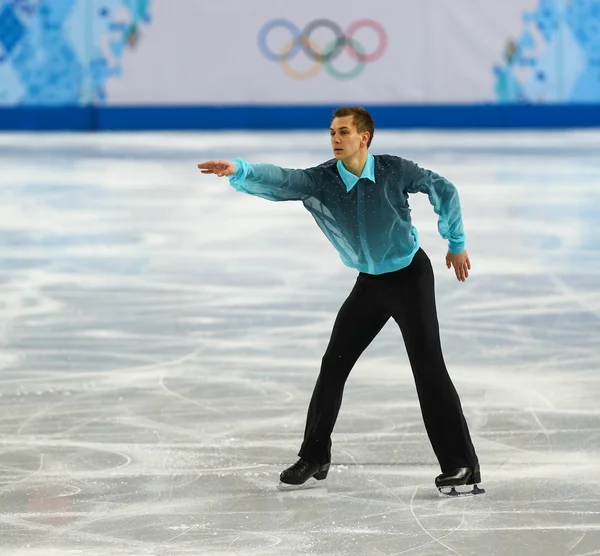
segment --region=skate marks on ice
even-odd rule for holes
[[[460,499],[440,498],[432,481],[438,471],[421,422],[412,379],[397,327],[391,322],[362,357],[349,380],[334,439],[334,463],[323,487],[297,492],[277,492],[279,472],[295,460],[310,394],[335,313],[355,280],[354,273],[342,267],[308,215],[297,204],[271,203],[241,195],[217,180],[197,176],[198,159],[239,156],[291,166],[313,165],[330,156],[315,134],[261,135],[258,143],[244,134],[191,134],[0,136],[0,252],[3,262],[0,293],[0,547],[7,556],[86,554],[322,555],[462,554],[591,556],[600,547],[600,426],[599,395],[600,265],[594,207],[600,205],[597,160],[577,148],[600,141],[598,134],[574,134],[567,143],[553,134],[512,136],[521,150],[507,148],[507,134],[395,134],[379,132],[378,149],[399,152],[439,171],[460,185],[474,273],[466,284],[458,284],[443,266],[444,251],[427,198],[413,197],[413,216],[435,269],[443,347],[479,452],[485,495]]]

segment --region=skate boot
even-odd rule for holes
[[[435,478],[435,484],[441,494],[449,496],[471,495],[482,494],[486,491],[477,487],[481,479],[479,464],[477,464],[472,468],[458,468],[449,472],[445,472]],[[474,485],[470,490],[463,490],[457,491],[455,487],[467,486]]]
[[[322,464],[306,461],[301,458],[294,464],[290,467],[284,470],[280,475],[280,479],[279,490],[294,490],[304,488],[309,488],[313,486],[321,486],[316,483],[322,481],[327,477],[330,466],[329,463]]]

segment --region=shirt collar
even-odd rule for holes
[[[345,185],[348,192],[355,186],[359,179],[365,178],[370,180],[375,184],[374,163],[374,156],[370,153],[368,153],[367,159],[360,178],[348,171],[341,160],[337,160],[337,169]]]

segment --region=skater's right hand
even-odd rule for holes
[[[200,169],[202,174],[214,174],[220,177],[227,176],[235,174],[236,170],[235,165],[231,162],[223,160],[215,160],[211,161],[208,161],[198,164],[198,168]]]

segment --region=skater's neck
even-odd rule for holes
[[[358,177],[361,177],[363,171],[368,157],[368,151],[365,147],[365,149],[360,149],[356,154],[352,156],[342,160],[345,168],[351,173]]]

